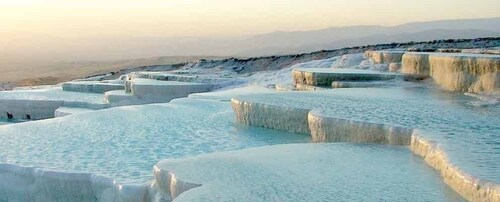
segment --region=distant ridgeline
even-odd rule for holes
[[[350,47],[332,50],[323,50],[309,53],[275,56],[268,56],[245,58],[230,58],[218,60],[202,60],[195,62],[191,62],[167,65],[140,66],[140,67],[124,69],[116,72],[112,72],[101,79],[105,80],[118,78],[121,75],[136,71],[167,71],[185,68],[199,68],[203,69],[220,68],[230,70],[240,74],[250,73],[260,71],[278,70],[291,66],[295,64],[309,61],[329,58],[346,54],[350,54],[363,53],[369,50],[378,50],[393,49],[420,52],[435,52],[439,49],[446,49],[450,51],[462,49],[471,49],[500,47],[500,37],[487,37],[489,38],[466,39],[448,39],[420,42],[414,42],[382,44]],[[93,74],[91,77],[98,76]]]

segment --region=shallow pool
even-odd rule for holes
[[[49,100],[54,101],[52,100],[65,101],[83,102],[96,103],[105,103],[104,97],[102,94],[92,93],[86,93],[67,91],[63,91],[61,87],[55,87],[51,88],[40,89],[30,90],[24,90],[4,91],[0,91],[0,99],[17,100]]]
[[[500,177],[500,135],[500,105],[494,105],[483,107],[476,107],[473,103],[478,99],[458,93],[445,92],[440,90],[421,87],[411,88],[388,88],[380,89],[376,88],[368,89],[339,89],[311,92],[290,92],[244,96],[239,96],[240,100],[276,105],[310,109],[318,109],[323,111],[322,113],[328,116],[345,119],[389,124],[419,129],[427,139],[435,140],[440,144],[450,157],[451,162],[474,176],[500,183]]]
[[[8,125],[0,127],[0,162],[66,171],[77,171],[94,173],[111,177],[122,183],[144,183],[153,177],[151,173],[154,164],[165,158],[175,158],[219,151],[235,150],[251,147],[285,143],[310,142],[309,136],[247,126],[235,123],[233,113],[229,103],[209,100],[180,99],[166,104],[162,104],[124,107],[103,110],[47,120]]]
[[[0,118],[0,125],[6,125],[11,124],[24,122],[21,120],[14,119],[12,120],[4,119]]]
[[[181,194],[175,201],[464,201],[461,197],[445,185],[437,172],[425,164],[421,158],[414,155],[405,147],[367,144],[331,143],[327,144],[293,144],[268,146],[235,151],[206,154],[194,157],[182,159],[164,160],[157,164],[160,169],[167,170],[173,173],[176,179],[186,182],[201,184],[201,186],[189,190]]]

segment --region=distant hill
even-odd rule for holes
[[[295,53],[326,49],[331,49],[352,46],[380,43],[412,41],[420,41],[440,39],[470,38],[489,37],[496,37],[500,36],[500,18],[490,18],[486,19],[476,19],[448,20],[410,23],[394,26],[361,26],[335,27],[319,30],[291,32],[276,32],[254,36],[240,42],[240,46],[248,47],[235,55],[269,55],[289,53]]]
[[[0,31],[0,82],[15,82],[21,85],[50,84],[91,74],[106,73],[120,69],[151,65],[165,65],[193,61],[201,59],[216,59],[228,56],[248,57],[292,54],[372,44],[414,41],[427,41],[439,39],[454,39],[490,37],[500,37],[500,17],[495,18],[448,20],[409,23],[395,26],[376,26],[368,25],[341,27],[333,27],[319,30],[286,32],[275,32],[242,38],[201,38],[191,37],[177,38],[140,36],[125,38],[116,37],[94,38],[65,38],[49,36],[40,36],[29,33],[16,33],[15,37],[3,37]],[[57,63],[54,61],[88,61],[86,62],[69,62]],[[182,55],[169,57],[152,57],[163,55]]]
[[[251,50],[241,53],[243,55],[264,55],[287,54],[299,53],[320,50],[324,50],[335,49],[344,47],[359,46],[374,44],[399,42],[418,41],[427,41],[439,39],[460,39],[464,38],[469,39],[485,37],[496,37],[500,36],[500,32],[487,31],[481,30],[454,30],[436,29],[434,30],[429,30],[418,32],[395,34],[375,34],[363,37],[321,42],[316,44],[296,45],[289,45],[285,47],[281,47],[277,46]]]

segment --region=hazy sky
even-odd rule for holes
[[[246,1],[238,0],[81,0],[77,1],[69,0],[0,0],[0,31],[13,37],[17,34],[25,33],[55,36],[83,36],[87,37],[98,36],[160,36],[165,37],[174,36],[239,36],[270,32],[280,30],[284,31],[320,29],[325,27],[367,24],[376,25],[393,25],[408,22],[444,19],[498,17],[500,6],[499,0],[250,0]]]
[[[221,44],[237,47],[233,44],[226,44],[228,39],[241,39],[258,34],[279,31],[311,30],[354,25],[394,25],[408,22],[453,19],[499,17],[500,0],[251,0],[245,1],[237,0],[63,0],[0,0],[0,69],[13,69],[50,64],[60,61],[105,60],[169,55],[202,54],[219,54],[212,51],[217,47],[232,55]]]

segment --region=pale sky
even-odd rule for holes
[[[500,0],[251,0],[247,1],[237,0],[82,0],[78,1],[68,0],[0,0],[0,32],[13,37],[19,34],[37,34],[51,36],[87,37],[118,36],[149,36],[176,37],[180,36],[211,37],[241,36],[278,31],[290,31],[320,29],[335,26],[364,25],[394,25],[408,22],[452,19],[499,17]]]
[[[438,20],[500,17],[500,0],[247,0],[64,0],[0,0],[0,69],[14,69],[51,64],[61,61],[111,60],[170,55],[226,55],[237,54],[243,50],[267,48],[267,44],[250,44],[256,47],[234,45],[234,41],[243,40],[255,35],[277,31],[300,31],[322,29],[333,27],[361,25],[396,25],[409,22]]]

